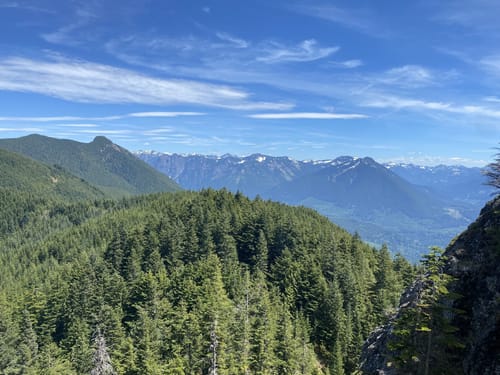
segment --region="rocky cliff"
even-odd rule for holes
[[[417,374],[439,374],[446,373],[474,375],[500,375],[500,196],[486,205],[475,222],[449,245],[444,254],[445,258],[444,272],[454,278],[448,289],[450,293],[457,296],[448,312],[452,325],[456,331],[452,334],[463,344],[463,348],[456,348],[452,350],[443,350],[443,356],[450,356],[449,360],[443,358],[445,362],[454,363],[449,371],[437,370],[431,364],[428,369],[416,363],[410,373]],[[398,355],[390,344],[394,338],[395,327],[406,311],[419,304],[424,290],[429,281],[424,277],[415,282],[402,296],[398,312],[387,325],[374,331],[364,345],[361,359],[360,374],[390,375],[409,374],[408,366],[405,370],[398,369],[393,358]],[[438,335],[439,331],[432,334]]]

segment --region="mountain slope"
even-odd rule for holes
[[[51,225],[52,221],[61,222],[63,218],[48,216],[45,221],[34,221],[6,240],[0,239],[0,249],[8,247],[10,251],[0,251],[0,373],[91,374],[96,338],[103,334],[108,347],[98,349],[108,355],[117,374],[207,374],[211,365],[209,351],[217,350],[218,374],[291,374],[318,375],[352,373],[360,350],[360,344],[374,326],[382,320],[385,309],[392,308],[413,268],[404,259],[392,260],[387,251],[374,249],[310,209],[289,206],[222,191],[206,190],[198,193],[155,194],[128,199],[86,203],[86,209],[75,210],[75,205],[67,205],[60,216],[73,215],[69,226]],[[33,233],[32,239],[25,241],[25,233]]]
[[[428,187],[440,195],[441,197],[456,201],[467,202],[477,206],[478,211],[490,197],[493,191],[491,187],[485,185],[486,179],[481,168],[473,167],[466,167],[458,165],[454,166],[447,166],[443,165],[433,166],[420,166],[409,164],[388,163],[383,165],[411,183],[416,185]]]
[[[221,157],[212,156],[194,155],[165,154],[153,152],[138,152],[137,156],[161,172],[169,176],[185,188],[191,190],[199,190],[205,188],[225,188],[234,192],[239,191],[250,197],[261,195],[268,190],[279,184],[293,179],[311,171],[310,165],[284,157],[270,157],[259,154],[255,154],[245,157],[239,157],[231,155],[225,155]]]
[[[0,188],[5,189],[11,189],[17,192],[28,192],[42,196],[53,198],[57,198],[71,200],[80,200],[101,198],[105,197],[103,193],[85,181],[69,173],[61,168],[49,166],[16,153],[0,149]]]
[[[104,198],[104,193],[81,179],[72,175],[59,167],[51,167],[16,153],[0,149],[0,210],[1,214],[0,221],[0,237],[17,229],[27,224],[30,220],[32,213],[56,202],[83,201]]]
[[[138,159],[132,154],[123,148],[113,143],[105,137],[97,137],[91,142],[87,144],[69,140],[56,139],[39,135],[29,135],[29,136],[13,139],[0,139],[0,148],[5,149],[22,154],[49,165],[59,165],[76,176],[84,179],[109,195],[117,197],[127,195],[166,191],[174,191],[179,189],[177,184]]]
[[[395,213],[400,212],[413,217],[428,217],[436,214],[436,210],[443,204],[422,188],[418,188],[388,170],[370,158],[355,159],[355,158],[344,157],[337,159],[337,163],[327,165],[317,172],[304,176],[275,187],[269,194],[272,198],[298,203],[310,198],[333,203],[341,207],[352,208],[356,214],[365,214],[370,211],[376,210],[391,211]]]

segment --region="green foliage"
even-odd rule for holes
[[[460,353],[464,346],[457,336],[458,328],[453,325],[453,317],[460,314],[459,310],[453,308],[453,303],[459,296],[450,292],[448,288],[453,281],[453,277],[443,272],[446,259],[440,248],[433,247],[429,253],[423,258],[422,263],[424,274],[417,283],[415,288],[419,295],[414,305],[403,307],[394,325],[393,338],[389,345],[389,349],[393,352],[393,360],[395,365],[404,371],[413,373],[417,375],[440,374],[461,374],[462,370],[459,364]]]
[[[373,327],[383,321],[385,312],[394,307],[397,292],[406,282],[410,266],[401,259],[393,262],[385,248],[377,251],[309,209],[295,208],[220,191],[207,190],[199,193],[160,194],[118,201],[90,201],[79,203],[44,203],[44,210],[34,209],[26,224],[0,240],[0,373],[87,374],[97,368],[105,368],[118,374],[206,374],[211,366],[211,331],[216,333],[218,373],[222,375],[245,374],[349,374],[354,369],[362,342]]]
[[[489,164],[484,172],[488,179],[488,180],[487,184],[499,190],[497,190],[497,194],[499,193],[500,189],[500,153],[497,153],[496,156],[495,161]]]
[[[164,191],[174,191],[179,190],[179,186],[165,175],[159,173],[126,150],[114,144],[104,137],[96,137],[92,143],[81,143],[74,141],[51,138],[39,135],[29,135],[29,136],[13,139],[0,139],[0,148],[18,153],[60,170],[63,169],[95,186],[109,196],[118,197]]]

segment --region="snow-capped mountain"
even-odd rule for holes
[[[483,174],[481,168],[473,167],[467,167],[459,165],[451,166],[446,165],[430,166],[420,166],[412,164],[392,163],[386,163],[384,166],[413,184],[429,187],[443,198],[457,201],[468,202],[475,205],[479,208],[483,206],[486,201],[490,199],[493,189],[489,186],[484,184],[487,180]]]
[[[251,197],[258,196],[291,204],[303,205],[316,209],[350,231],[360,233],[364,239],[379,245],[382,238],[395,251],[400,251],[410,258],[415,260],[432,245],[444,246],[476,216],[480,205],[489,199],[487,189],[482,184],[482,176],[478,168],[437,166],[432,168],[409,165],[390,164],[382,165],[370,158],[359,158],[344,156],[332,159],[299,161],[286,157],[279,157],[257,154],[241,157],[229,154],[221,156],[166,154],[153,152],[138,152],[137,156],[173,179],[186,189],[195,190],[206,188],[225,188],[234,192],[239,191]]]

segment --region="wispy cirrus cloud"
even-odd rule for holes
[[[459,25],[468,29],[489,37],[499,37],[500,25],[498,21],[498,15],[500,12],[500,3],[495,0],[451,0],[446,2],[431,2],[431,6],[437,8],[433,17],[434,20],[447,24]]]
[[[191,35],[178,37],[163,36],[133,35],[108,41],[105,45],[107,52],[122,60],[134,65],[147,65],[151,66],[172,65],[172,53],[175,57],[175,66],[183,66],[195,63],[199,66],[212,65],[217,62],[221,64],[230,62],[246,69],[263,63],[272,64],[287,62],[309,62],[326,58],[339,50],[339,46],[321,46],[319,42],[313,38],[303,40],[295,44],[269,39],[260,40],[252,43],[237,36],[223,32],[217,32],[212,35],[208,34],[203,37],[196,37]],[[355,64],[358,62],[353,60],[349,64]]]
[[[130,134],[133,132],[131,130],[125,129],[114,129],[116,130],[110,129],[80,129],[82,130],[77,130],[76,132],[81,134],[102,135],[125,135]]]
[[[352,69],[359,67],[364,65],[363,61],[358,59],[351,59],[353,60],[339,61],[332,61],[329,63],[333,66],[341,68]]]
[[[96,128],[100,126],[96,124],[87,123],[83,124],[82,123],[74,124],[68,124],[64,123],[66,124],[59,124],[55,125],[58,127],[67,128],[74,128],[78,129],[85,128]]]
[[[0,90],[37,93],[70,101],[88,103],[129,103],[158,105],[181,104],[191,104],[216,107],[251,110],[283,108],[284,103],[259,102],[251,101],[249,92],[224,85],[211,84],[192,80],[166,79],[149,76],[126,69],[78,60],[64,60],[54,61],[34,60],[16,57],[0,60]]]
[[[496,103],[500,103],[500,97],[493,96],[490,96],[483,98],[484,101],[489,102]]]
[[[363,102],[362,105],[369,107],[380,108],[387,108],[399,110],[402,109],[423,110],[438,111],[463,115],[479,116],[492,118],[495,119],[500,119],[500,110],[478,105],[465,104],[461,105],[445,102],[441,102],[427,101],[418,99],[406,98],[394,96],[388,96],[378,95],[378,96]]]
[[[131,118],[156,118],[161,117],[165,118],[185,116],[199,116],[204,115],[204,113],[198,112],[167,112],[163,111],[161,112],[138,112],[119,115],[115,115],[95,117],[65,116],[28,117],[0,117],[0,121],[32,122],[49,122],[72,121],[110,121]],[[94,124],[66,124],[67,126],[82,127],[95,126]]]
[[[19,127],[11,128],[13,127],[8,128],[4,127],[0,127],[0,132],[41,132],[44,130],[40,128],[31,128],[33,127],[27,128]]]
[[[275,63],[288,62],[306,62],[321,59],[329,56],[339,50],[339,47],[319,47],[317,41],[313,39],[303,40],[299,45],[292,47],[288,47],[278,43],[273,42],[269,42],[269,46],[265,48],[265,54],[256,58],[257,61],[273,64]]]
[[[479,63],[480,67],[489,72],[497,76],[500,76],[500,54],[498,55],[492,55],[484,57],[478,61],[480,62]]]
[[[372,10],[364,9],[344,8],[330,3],[308,2],[300,4],[292,4],[288,9],[300,14],[325,20],[362,33],[374,37],[380,37],[387,36],[388,32],[381,27],[377,22]]]
[[[239,48],[245,48],[249,47],[250,43],[245,40],[242,39],[225,32],[217,32],[216,35],[220,40],[231,43],[234,47]]]
[[[191,116],[200,116],[205,114],[201,112],[169,112],[163,111],[161,112],[141,112],[131,113],[124,115],[122,115],[122,118],[133,117],[139,117],[143,118],[150,117],[156,118],[157,117],[164,117],[168,118],[172,117]]]
[[[406,66],[396,67],[388,70],[383,74],[382,74],[379,80],[381,83],[412,88],[427,86],[434,84],[436,80],[434,74],[429,69],[416,65],[404,65]]]
[[[40,37],[49,43],[73,46],[79,44],[80,41],[75,35],[77,31],[85,27],[95,19],[99,17],[87,6],[87,8],[77,8],[75,11],[75,18],[73,22],[65,25],[61,27],[55,31],[41,34]]]
[[[56,13],[52,10],[51,10],[34,5],[30,4],[25,3],[27,2],[11,1],[2,1],[4,2],[0,2],[0,8],[26,10],[39,13]]]
[[[356,119],[363,119],[369,116],[361,114],[333,113],[311,112],[293,112],[291,113],[271,113],[255,114],[249,115],[246,117],[257,119],[316,119],[323,120]]]

